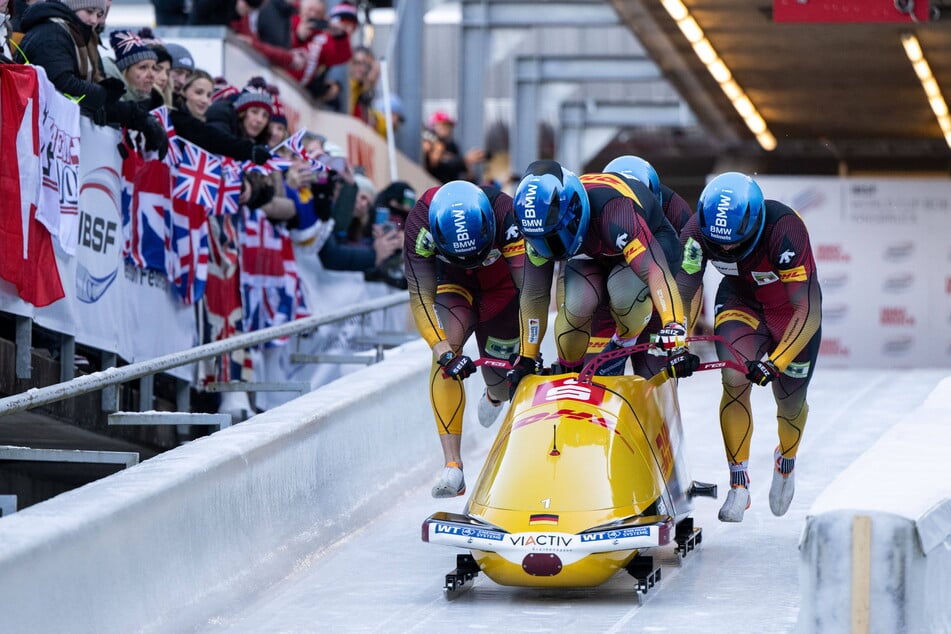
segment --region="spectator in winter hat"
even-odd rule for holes
[[[156,77],[156,62],[159,56],[132,31],[113,31],[110,35],[110,43],[114,57],[114,67],[107,70],[119,73],[119,77],[127,86],[121,100],[139,102],[146,111],[162,105],[164,101],[158,91],[153,95]]]
[[[173,93],[179,93],[192,72],[195,70],[195,62],[190,52],[182,45],[170,42],[166,42],[165,47],[172,58],[170,76],[173,84],[172,89]]]
[[[268,125],[269,135],[268,146],[274,148],[287,138],[289,133],[288,122],[283,105],[280,101],[279,96],[279,89],[273,85],[269,85],[268,89],[272,96],[273,100],[273,111]]]

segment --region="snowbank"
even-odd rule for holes
[[[947,459],[951,441],[951,378],[946,378],[934,390],[924,404],[883,435],[878,442],[837,477],[811,507],[801,542],[799,629],[810,632],[872,631],[876,632],[951,632],[951,505],[951,480],[948,476]]]

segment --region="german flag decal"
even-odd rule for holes
[[[557,525],[559,520],[559,516],[554,514],[531,514],[529,521],[529,525]]]

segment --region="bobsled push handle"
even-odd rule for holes
[[[472,362],[477,366],[486,366],[506,370],[511,370],[513,367],[509,361],[490,357],[480,357]]]
[[[596,356],[583,367],[579,375],[579,382],[590,383],[599,368],[610,361],[626,357],[632,354],[647,351],[655,347],[654,343],[641,343],[629,347],[616,349],[600,353]],[[699,335],[687,337],[686,342],[705,341],[711,341],[723,344],[735,359],[701,362],[696,371],[730,368],[746,375],[747,369],[738,351],[727,341],[716,335]],[[666,368],[651,378],[651,382],[661,383],[667,380],[669,376]]]

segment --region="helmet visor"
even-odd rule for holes
[[[572,247],[576,237],[573,231],[568,228],[562,228],[556,232],[540,236],[525,236],[525,240],[529,243],[533,251],[539,256],[548,260],[562,260],[570,258],[574,255]]]

